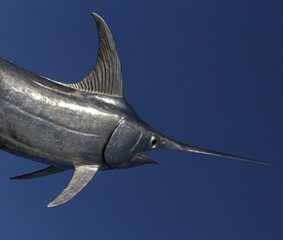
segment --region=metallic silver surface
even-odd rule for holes
[[[63,191],[49,206],[59,205],[69,200],[85,187],[98,170],[106,170],[116,168],[127,168],[155,162],[142,153],[157,149],[167,149],[187,151],[262,163],[262,162],[183,144],[167,137],[159,133],[140,120],[135,112],[123,97],[123,87],[121,67],[114,41],[108,27],[102,18],[93,13],[99,32],[99,55],[96,65],[88,76],[76,84],[64,84],[39,76],[8,61],[0,58],[0,145],[1,149],[17,155],[47,164],[52,167],[33,173],[20,176],[14,179],[34,178],[47,175],[62,171],[69,168],[75,168],[75,173],[70,183]]]
[[[19,180],[24,179],[28,179],[41,177],[57,173],[67,170],[63,168],[59,168],[52,166],[50,166],[41,170],[25,174],[9,178],[12,179]]]
[[[99,165],[82,165],[76,167],[75,170],[74,174],[71,180],[66,188],[61,192],[57,198],[47,205],[48,207],[52,207],[60,205],[70,200],[84,188],[91,180],[97,172],[99,168]]]

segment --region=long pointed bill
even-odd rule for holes
[[[270,165],[272,165],[272,163],[265,162],[251,159],[237,156],[212,150],[207,149],[193,146],[176,141],[167,137],[163,136],[160,145],[156,148],[159,149],[163,149],[176,150],[185,151],[203,154],[218,156],[228,158],[245,161],[263,164]]]

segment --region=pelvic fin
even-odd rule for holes
[[[59,168],[52,166],[50,166],[41,170],[25,174],[9,178],[15,180],[29,179],[41,177],[46,176],[53,174],[55,174],[67,170],[63,168]]]

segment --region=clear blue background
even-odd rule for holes
[[[96,61],[98,46],[96,25],[90,14],[93,10],[101,15],[109,25],[116,43],[123,69],[125,96],[142,119],[164,134],[190,144],[275,163],[273,167],[215,157],[182,152],[159,151],[148,154],[161,166],[147,166],[120,171],[99,172],[92,181],[80,194],[67,204],[51,209],[45,207],[68,183],[72,175],[71,171],[35,180],[11,181],[9,177],[43,168],[44,165],[1,152],[0,182],[1,186],[0,211],[0,239],[191,239],[195,240],[220,239],[248,240],[283,239],[283,151],[282,147],[283,125],[283,4],[281,0],[138,0],[60,1],[2,0],[0,8],[0,56],[12,61],[34,72],[59,81],[71,83],[79,81],[90,71]]]

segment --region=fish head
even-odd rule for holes
[[[180,143],[161,134],[142,121],[123,119],[115,129],[112,133],[109,140],[104,152],[105,162],[112,168],[128,168],[137,166],[141,166],[145,164],[158,164],[154,160],[143,154],[143,153],[155,150],[162,149],[185,150],[180,147]]]
[[[143,153],[155,150],[161,150],[165,149],[170,150],[176,150],[217,156],[239,160],[252,162],[271,165],[269,163],[233,155],[203,148],[194,146],[177,141],[162,134],[152,128],[141,120],[131,120],[124,118],[126,119],[121,120],[117,127],[115,128],[110,137],[104,152],[104,157],[107,164],[112,168],[128,168],[137,166],[141,166],[145,164],[159,164],[145,155]]]

